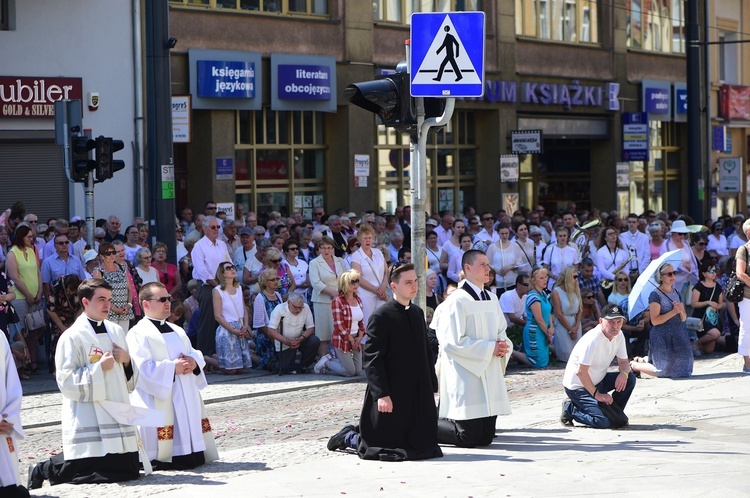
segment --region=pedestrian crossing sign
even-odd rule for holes
[[[484,92],[485,16],[484,12],[443,12],[441,13],[414,13],[411,17],[411,64],[410,71],[411,97],[482,97]]]

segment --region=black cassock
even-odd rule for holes
[[[437,390],[437,381],[427,341],[426,326],[423,311],[415,305],[405,307],[393,299],[378,308],[371,316],[367,328],[367,340],[364,352],[364,365],[368,383],[360,421],[360,437],[358,449],[359,458],[377,460],[417,460],[442,457],[442,452],[437,442],[437,411],[433,395]],[[390,395],[393,405],[393,413],[380,413],[377,408],[377,399]]]

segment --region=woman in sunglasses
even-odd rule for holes
[[[684,325],[687,315],[679,294],[674,287],[676,273],[673,266],[668,263],[661,264],[655,273],[654,278],[659,285],[649,296],[649,312],[652,326],[649,339],[650,343],[649,356],[643,357],[636,356],[631,363],[631,369],[637,373],[645,373],[653,376],[671,378],[691,377],[693,368],[693,349]]]
[[[716,282],[717,274],[716,266],[711,261],[701,265],[700,272],[700,281],[693,287],[692,294],[691,307],[693,308],[692,317],[701,319],[703,323],[703,330],[696,333],[698,337],[694,344],[694,355],[710,354],[714,351],[716,342],[721,335],[720,331],[721,327],[719,316],[720,311],[723,307],[723,288]]]
[[[283,260],[281,251],[271,246],[266,252],[263,262],[264,269],[261,271],[271,271],[275,272],[279,279],[279,286],[277,290],[285,300],[287,295],[296,289],[296,284],[288,264]]]
[[[584,289],[581,293],[582,301],[581,328],[581,333],[584,334],[598,325],[601,316],[594,292],[588,289]]]
[[[112,244],[105,242],[99,245],[99,253],[101,257],[101,264],[93,270],[92,274],[94,278],[101,278],[108,282],[112,288],[111,306],[107,319],[116,323],[122,327],[126,334],[130,327],[130,321],[134,318],[133,305],[134,294],[128,278],[128,268],[116,261],[116,255],[117,251]],[[121,242],[120,247],[124,257],[124,246]]]
[[[600,296],[599,295],[600,302],[612,303],[620,305],[621,301],[628,299],[631,289],[631,284],[627,273],[621,271],[615,275],[614,282],[612,290],[605,300],[604,298],[603,292],[600,288],[599,292]]]
[[[214,318],[219,325],[216,331],[216,351],[219,367],[225,374],[230,375],[242,373],[243,369],[252,367],[252,360],[248,341],[251,337],[249,325],[249,314],[244,305],[243,295],[237,275],[237,270],[231,261],[224,261],[217,267],[216,278],[219,285],[212,290]]]
[[[715,251],[720,256],[729,256],[728,243],[726,237],[723,233],[724,228],[722,222],[717,222],[712,225],[711,233],[707,237],[708,240],[706,250],[709,251]]]
[[[360,273],[355,270],[347,270],[340,275],[338,281],[338,289],[339,295],[332,301],[331,305],[333,320],[333,329],[331,344],[335,353],[332,357],[330,353],[322,356],[314,368],[315,374],[330,373],[346,377],[359,376],[362,371],[362,347],[361,342],[365,334],[364,314],[361,300],[357,294],[360,283]]]

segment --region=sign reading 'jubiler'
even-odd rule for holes
[[[197,76],[198,96],[212,98],[255,98],[255,64],[247,61],[214,61],[198,60],[197,65]]]

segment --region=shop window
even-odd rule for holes
[[[236,111],[237,136],[235,150],[237,201],[260,214],[277,211],[287,215],[296,210],[301,210],[305,219],[312,219],[312,208],[316,205],[323,206],[326,174],[324,122],[322,113],[311,111],[273,111],[265,107],[262,111]]]
[[[456,111],[447,125],[428,137],[426,160],[428,197],[427,206],[428,211],[462,210],[466,202],[475,206],[477,148],[475,118],[473,112],[463,111]],[[394,213],[396,205],[410,205],[411,172],[409,144],[409,136],[398,133],[393,129],[378,125],[376,153],[378,172],[378,210]]]
[[[381,21],[405,24],[409,23],[411,14],[415,12],[440,12],[463,11],[481,11],[483,2],[480,0],[373,0],[373,17],[375,21]]]
[[[668,0],[626,0],[626,30],[627,46],[650,51],[668,53],[685,53],[685,23],[683,2],[675,2]]]
[[[650,121],[650,149],[648,162],[630,162],[630,182],[629,197],[630,211],[638,213],[651,209],[657,212],[662,211],[683,211],[682,205],[681,152],[678,135],[683,125],[667,122]]]
[[[599,43],[598,32],[598,0],[516,0],[516,35],[525,36],[556,41],[578,43]]]
[[[224,10],[229,9],[253,13],[262,13],[273,14],[282,13],[296,15],[328,16],[328,0],[170,0],[170,3],[190,7],[202,7],[212,9],[220,9]]]
[[[720,44],[718,45],[719,51],[719,62],[720,82],[727,84],[738,84],[737,71],[737,37],[736,33],[722,33],[719,37]]]

